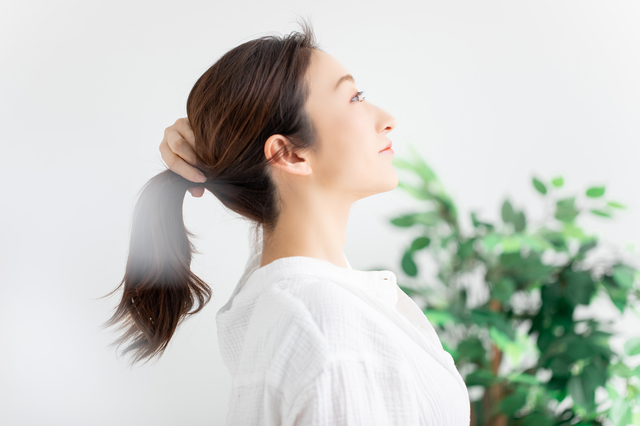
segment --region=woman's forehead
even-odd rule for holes
[[[318,50],[314,50],[308,71],[308,79],[310,83],[311,91],[320,94],[330,95],[339,91],[343,84],[342,80],[349,80],[353,82],[353,78],[340,62],[328,53]]]

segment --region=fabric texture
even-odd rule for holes
[[[260,268],[262,243],[261,228],[257,228],[251,243],[251,252],[243,273],[228,302],[217,312],[216,319],[221,355],[233,379],[226,417],[226,425],[310,425],[405,425],[469,426],[470,420],[470,402],[466,386],[449,353],[444,350],[435,331],[420,308],[397,285],[393,271],[363,271],[352,269],[347,259],[348,268],[341,268],[327,261],[301,256],[281,258]]]

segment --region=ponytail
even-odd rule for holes
[[[106,322],[104,326],[118,325],[123,334],[112,344],[119,346],[128,342],[121,355],[132,353],[132,364],[142,360],[147,361],[157,355],[162,355],[177,327],[187,316],[199,312],[211,298],[211,288],[190,270],[192,255],[197,252],[189,239],[193,235],[184,226],[182,207],[187,189],[196,185],[167,169],[150,179],[143,188],[134,210],[129,251],[124,277],[114,292],[124,285],[122,298],[112,317]]]

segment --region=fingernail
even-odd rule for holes
[[[204,182],[206,181],[206,177],[205,176],[201,174],[197,174],[196,176],[196,180],[199,182]]]

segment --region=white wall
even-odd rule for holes
[[[181,327],[163,358],[155,364],[129,370],[107,345],[114,335],[99,329],[118,297],[94,300],[117,286],[124,272],[132,208],[141,185],[163,168],[158,149],[164,128],[185,114],[186,97],[198,77],[224,52],[256,36],[294,31],[297,13],[311,17],[322,48],[337,58],[353,74],[368,100],[386,109],[398,119],[398,127],[390,134],[397,157],[406,155],[405,144],[415,143],[457,201],[466,225],[472,207],[487,219],[498,219],[501,200],[509,194],[516,207],[538,215],[542,208],[530,182],[533,173],[544,179],[564,174],[569,193],[597,184],[607,184],[607,196],[630,206],[613,221],[593,217],[581,223],[617,248],[640,241],[638,181],[640,177],[640,7],[636,1],[436,1],[406,2],[352,1],[296,2],[162,1],[57,1],[14,0],[0,3],[0,114],[2,138],[0,256],[0,421],[2,425],[199,425],[223,423],[231,380],[218,353],[214,314],[227,300],[244,265],[248,251],[246,223],[225,211],[209,192],[203,199],[185,197],[186,225],[198,235],[199,255],[192,266],[213,287],[215,297],[203,312]],[[345,251],[354,268],[365,269],[382,264],[400,274],[399,255],[409,235],[387,225],[387,219],[415,205],[402,191],[396,190],[360,201],[353,207]],[[619,327],[628,338],[638,326],[631,315]]]

